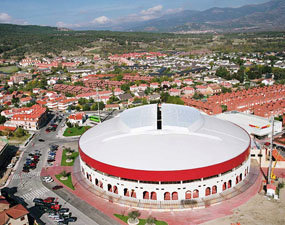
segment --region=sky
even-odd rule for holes
[[[249,4],[257,4],[266,2],[270,0],[0,0],[0,23],[9,23],[27,25],[37,25],[50,26],[65,27],[73,29],[78,29],[86,27],[90,28],[99,29],[100,27],[115,26],[120,26],[127,23],[145,21],[163,16],[171,13],[175,13],[184,10],[205,10],[214,7],[238,7]]]

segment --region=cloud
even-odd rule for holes
[[[158,5],[156,6],[155,6],[151,8],[144,10],[141,11],[140,14],[145,15],[152,15],[158,13],[160,13],[162,11],[163,7],[162,5]]]
[[[105,25],[109,23],[111,23],[111,19],[107,18],[109,17],[103,16],[99,16],[101,17],[98,17],[92,20],[91,22],[92,24],[101,25]]]
[[[159,5],[155,6],[151,8],[145,9],[147,10],[142,10],[139,14],[138,18],[139,18],[144,21],[157,18],[161,16],[162,15],[162,11],[163,7],[162,5]]]
[[[12,17],[6,13],[0,13],[0,22],[3,23],[8,23],[12,22]]]
[[[58,27],[75,28],[83,28],[90,27],[94,28],[111,27],[119,27],[123,25],[132,23],[145,21],[158,18],[164,15],[166,15],[179,12],[183,10],[182,8],[164,10],[162,5],[157,5],[150,8],[140,10],[139,12],[123,16],[118,18],[112,19],[106,16],[102,16],[95,18],[94,19],[90,21],[86,21],[78,24],[73,24],[65,23],[60,21],[56,23],[57,28]]]
[[[12,18],[9,14],[5,13],[1,12],[3,13],[0,13],[0,23],[9,23],[14,24],[27,25],[28,23],[27,21],[20,19],[16,19]]]
[[[61,21],[60,21],[56,23],[56,26],[62,28],[79,28],[83,25],[77,24],[71,24],[65,23]]]
[[[177,13],[183,11],[183,8],[177,8],[173,9],[169,9],[165,11],[165,14],[172,14]]]

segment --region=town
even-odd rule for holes
[[[22,185],[18,193],[27,201],[32,201],[43,211],[61,210],[59,214],[51,214],[40,218],[38,211],[31,214],[38,221],[48,222],[51,218],[58,222],[70,223],[76,221],[76,217],[70,217],[69,208],[77,214],[78,222],[90,224],[91,214],[88,218],[80,215],[85,209],[82,204],[70,205],[68,209],[62,208],[53,196],[42,200],[42,196],[52,195],[52,191],[59,194],[63,187],[60,182],[75,191],[74,181],[68,184],[61,180],[61,176],[77,179],[68,166],[73,166],[78,155],[77,144],[78,137],[88,130],[126,110],[146,105],[167,103],[194,107],[204,114],[236,123],[250,134],[253,141],[251,153],[251,157],[261,161],[261,167],[265,168],[269,166],[268,154],[261,154],[262,149],[267,149],[271,132],[272,117],[274,121],[274,158],[278,164],[272,177],[280,176],[279,168],[283,167],[285,159],[284,134],[283,134],[285,107],[285,52],[250,53],[218,53],[206,51],[196,51],[195,53],[183,52],[166,53],[162,52],[134,52],[112,55],[105,57],[95,54],[86,56],[26,57],[18,61],[14,59],[0,59],[0,90],[1,114],[0,118],[1,152],[1,175],[0,186],[8,188],[15,184]],[[28,194],[22,179],[27,180],[36,175],[41,177],[43,184],[37,184],[29,189],[33,194]],[[157,200],[156,194],[143,194],[143,199]],[[24,167],[18,166],[19,160],[28,154]],[[23,221],[29,212],[20,205],[16,206],[22,210]],[[42,156],[41,149],[51,146],[47,156]],[[136,197],[136,193],[127,191],[123,195],[132,198]],[[178,200],[177,192],[175,197],[167,196],[163,200]],[[92,180],[90,173],[86,172],[88,180]],[[17,172],[26,174],[24,179]],[[103,183],[95,184],[103,189]],[[193,198],[197,198],[199,194],[193,194]],[[58,148],[63,153],[56,153]],[[53,185],[56,179],[60,181]],[[74,195],[80,196],[80,191]],[[19,176],[20,182],[15,177]],[[112,191],[108,186],[107,191]],[[114,194],[119,192],[114,189]],[[93,215],[98,219],[99,215]]]

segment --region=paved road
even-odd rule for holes
[[[62,145],[66,143],[78,140],[78,138],[61,139],[56,137],[57,130],[56,132],[45,133],[45,127],[38,131],[32,141],[23,149],[24,153],[18,164],[19,166],[15,170],[11,180],[7,187],[16,191],[14,195],[20,202],[28,208],[33,216],[39,219],[44,224],[57,224],[46,215],[48,214],[42,214],[34,205],[32,201],[36,198],[54,197],[58,198],[58,202],[65,207],[69,207],[72,214],[78,218],[76,222],[69,224],[80,225],[108,225],[117,224],[117,223],[102,213],[82,201],[75,196],[71,195],[67,190],[62,190],[54,192],[50,188],[55,184],[44,185],[41,180],[40,173],[43,166],[45,166],[49,148],[49,145],[54,144]],[[40,150],[42,154],[36,169],[26,173],[22,172],[22,168],[29,153],[33,152],[37,149]],[[44,139],[46,142],[39,142],[39,139]],[[63,124],[65,120],[64,118],[58,128]],[[90,217],[86,216],[89,214]]]

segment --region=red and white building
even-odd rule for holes
[[[69,115],[68,119],[70,123],[75,124],[77,124],[81,126],[85,122],[86,118],[86,114],[84,112],[80,112],[78,113]]]
[[[239,188],[247,177],[250,169],[250,138],[247,132],[234,124],[209,116],[201,114],[198,110],[190,107],[170,104],[163,104],[159,107],[154,104],[133,108],[125,111],[118,116],[102,123],[85,132],[79,140],[80,164],[82,175],[93,188],[110,196],[111,198],[137,202],[142,200],[146,203],[157,204],[180,204],[182,200],[192,199],[204,201],[218,196],[228,189]],[[161,122],[157,121],[158,109],[161,114]],[[109,132],[115,128],[115,132]]]
[[[114,95],[117,96],[121,94],[124,94],[124,91],[119,88],[115,88],[114,91]]]
[[[27,130],[37,130],[41,128],[43,124],[45,124],[47,117],[47,110],[46,108],[39,105],[34,105],[31,107],[27,107],[15,109],[7,110],[1,112],[1,115],[3,115],[9,118],[10,117],[11,119],[4,124],[5,126],[16,127],[21,127]]]
[[[156,83],[150,83],[150,88],[155,89],[159,88],[159,83],[155,82]]]
[[[173,88],[169,90],[170,97],[171,96],[180,96],[181,95],[181,91],[182,90]]]
[[[184,79],[183,83],[187,85],[192,85],[193,84],[193,80],[191,79]]]
[[[188,87],[184,87],[183,90],[184,95],[189,96],[193,96],[195,93],[195,89],[191,87],[187,86]]]

